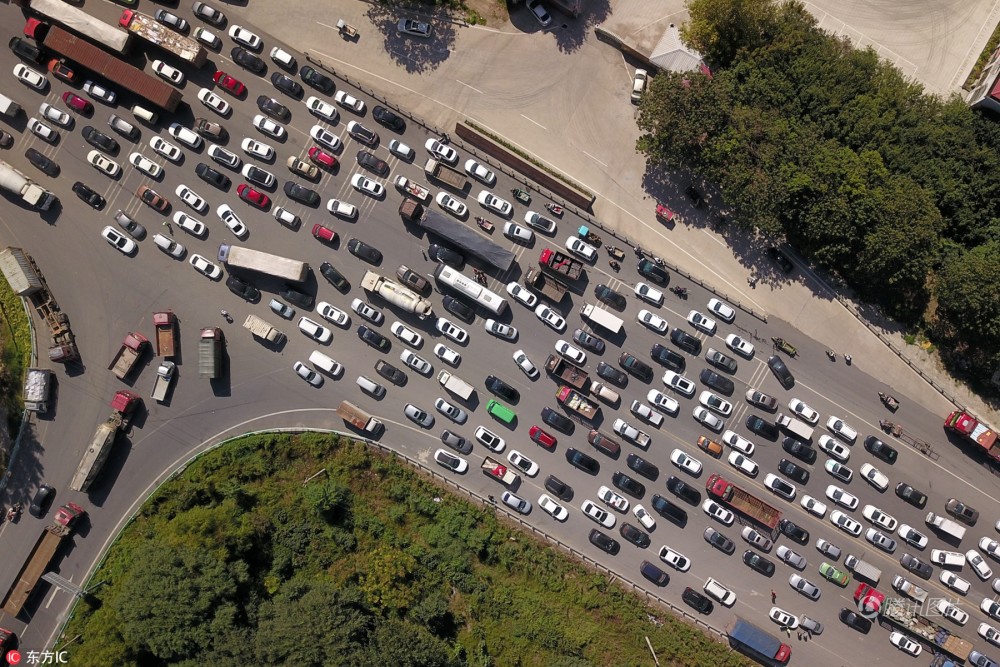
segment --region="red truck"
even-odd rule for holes
[[[483,472],[506,486],[511,486],[520,480],[519,476],[508,468],[507,466],[487,456],[482,463],[481,468]]]
[[[582,274],[583,268],[583,263],[575,259],[564,253],[547,248],[544,248],[540,254],[539,263],[542,267],[552,272],[563,275],[572,280],[579,279]]]
[[[984,424],[966,410],[956,410],[949,414],[945,421],[945,427],[959,434],[982,449],[986,455],[1000,462],[1000,447],[997,443],[998,435],[996,431]]]
[[[119,350],[111,362],[108,367],[115,375],[118,379],[123,380],[128,376],[136,365],[149,343],[148,339],[142,334],[134,332],[129,332],[126,336]]]
[[[720,474],[713,474],[706,480],[706,490],[713,497],[727,504],[744,515],[767,527],[772,531],[775,530],[781,518],[781,511],[725,479]]]

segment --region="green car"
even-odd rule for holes
[[[826,562],[824,562],[819,566],[819,571],[822,576],[832,582],[842,587],[846,587],[850,581],[850,577],[847,573],[843,572]]]

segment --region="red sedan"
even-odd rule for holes
[[[320,224],[315,224],[312,229],[312,234],[316,239],[332,243],[336,241],[337,236],[335,232],[327,227]]]
[[[270,200],[268,196],[244,183],[239,185],[237,189],[238,195],[242,200],[265,211],[270,205]]]
[[[62,94],[62,100],[72,109],[83,114],[90,114],[93,109],[93,105],[88,101],[76,95],[69,91],[67,91]]]
[[[235,96],[239,96],[243,95],[246,89],[244,83],[222,71],[217,71],[213,76],[214,82],[220,87],[231,93]]]
[[[309,158],[315,162],[329,169],[333,169],[336,165],[337,161],[335,157],[327,153],[321,149],[314,146],[309,149],[308,154]]]
[[[529,430],[529,437],[538,444],[551,450],[555,448],[557,441],[555,437],[545,431],[537,425],[533,425]]]

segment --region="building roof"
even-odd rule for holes
[[[679,30],[675,23],[670,25],[652,51],[650,60],[664,71],[685,72],[707,69],[700,53],[684,45],[680,37]]]

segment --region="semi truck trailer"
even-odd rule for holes
[[[118,432],[127,429],[131,415],[141,400],[139,396],[127,390],[122,390],[117,392],[111,403],[113,411],[106,421],[97,426],[91,441],[84,451],[77,469],[69,485],[72,490],[86,493],[100,472],[111,451]]]
[[[0,161],[0,188],[13,194],[29,206],[41,210],[48,210],[56,200],[55,195],[29,179],[22,173],[6,162]]]
[[[406,287],[379,274],[371,271],[367,271],[361,282],[362,289],[377,294],[389,303],[399,308],[405,312],[415,314],[423,320],[433,314],[431,302]]]

